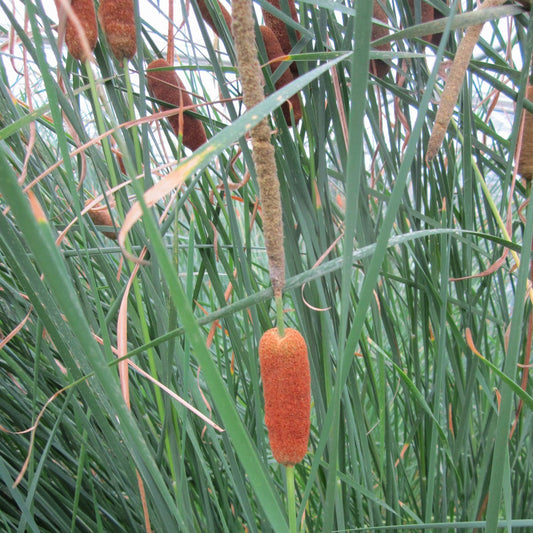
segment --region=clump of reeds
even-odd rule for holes
[[[148,65],[146,73],[148,89],[151,95],[158,100],[166,103],[166,105],[161,104],[161,109],[168,109],[177,108],[181,109],[186,108],[192,111],[196,110],[190,95],[186,90],[184,85],[178,76],[176,72],[166,60],[162,59],[157,59]],[[207,141],[205,130],[202,121],[195,117],[189,115],[180,111],[181,113],[168,117],[171,126],[177,137],[182,133],[183,144],[192,150],[195,150]]]
[[[125,59],[130,59],[135,55],[137,47],[136,36],[135,14],[133,0],[101,0],[98,12],[98,18],[101,26],[111,50],[117,61],[121,62]]]

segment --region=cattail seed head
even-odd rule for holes
[[[421,23],[431,22],[436,19],[444,17],[443,15],[431,5],[422,0],[421,7]],[[423,35],[423,39],[430,42],[436,46],[438,46],[442,37],[442,33],[437,33],[424,36]],[[409,7],[414,20],[415,14],[415,0],[408,0]]]
[[[101,0],[98,13],[98,19],[111,49],[117,61],[122,62],[124,58],[130,59],[135,55],[137,46],[136,41],[136,34],[135,17],[133,0]]]
[[[524,120],[522,134],[520,155],[518,161],[518,168],[517,172],[525,179],[529,180],[533,180],[533,113],[530,112],[524,109]],[[530,85],[527,90],[527,99],[533,102],[533,85]]]
[[[196,0],[203,19],[205,23],[209,25],[216,35],[220,37],[219,33],[206,2],[206,0]],[[219,2],[217,2],[218,6],[225,21],[228,27],[231,28],[231,15],[223,5]]]
[[[165,59],[159,59],[152,62],[148,65],[146,74],[148,89],[151,95],[155,98],[169,104],[168,106],[160,106],[164,109],[168,109],[193,106],[192,100],[184,85],[179,78],[175,70],[157,70],[155,69],[172,68]],[[205,130],[202,121],[185,113],[183,115],[183,144],[187,147],[194,151],[207,141]],[[180,116],[177,114],[167,118],[168,119],[174,132],[179,137],[180,129]],[[194,107],[190,110],[195,111]]]
[[[271,61],[277,58],[285,55],[280,44],[273,31],[268,26],[260,26],[260,30],[263,40],[268,59]],[[291,126],[290,106],[292,105],[295,123],[299,122],[302,116],[302,113],[299,95],[295,93],[289,100],[290,104],[287,102],[282,105],[282,110],[287,124]],[[291,70],[287,69],[275,83],[276,89],[279,89],[294,80]],[[276,70],[282,61],[273,61],[270,65],[272,73]]]
[[[263,9],[263,16],[265,21],[265,25],[269,27],[274,33],[281,46],[281,48],[286,55],[289,54],[292,48],[287,28],[285,23],[274,15]],[[297,11],[295,5],[294,0],[288,0],[288,4],[291,17],[295,22],[299,22]],[[280,0],[267,0],[271,5],[281,11],[283,11]],[[300,37],[299,32],[296,32],[297,41]]]
[[[382,78],[390,71],[390,65],[386,62],[380,59],[374,59],[370,61],[370,72],[377,77]],[[378,1],[374,0],[373,9],[373,18],[378,20],[388,25],[388,17]],[[373,23],[371,33],[371,40],[373,41],[386,36],[389,35],[389,29],[383,26]],[[378,46],[375,48],[381,51],[391,51],[391,44],[389,42]]]
[[[268,429],[269,441],[274,458],[281,464],[292,465],[302,461],[307,451],[310,427],[310,407],[311,403],[309,362],[305,340],[299,332],[290,328],[285,329],[284,336],[280,338],[278,328],[273,328],[264,332],[259,344],[259,356],[265,406],[265,423]]]
[[[84,41],[78,30],[77,26],[73,21],[72,17],[67,18],[65,30],[65,42],[70,54],[76,59],[80,61],[84,61],[88,59],[88,52],[93,50],[96,45],[98,37],[98,30],[96,18],[96,14],[93,0],[72,0],[71,7],[83,29],[83,33],[85,37],[89,50],[84,47]]]
[[[107,206],[103,205],[97,202],[94,206],[89,209],[87,213],[91,219],[95,226],[108,226],[113,227],[113,221],[110,213]],[[117,240],[117,233],[114,231],[103,231],[103,234],[107,237],[113,240]],[[94,200],[88,199],[85,204],[86,207],[89,204]]]

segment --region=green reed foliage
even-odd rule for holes
[[[0,529],[7,531],[144,531],[145,525],[136,472],[142,477],[152,531],[287,531],[283,471],[271,456],[264,422],[257,350],[259,337],[275,323],[255,177],[246,133],[264,117],[270,117],[283,206],[287,273],[285,323],[300,330],[308,343],[312,380],[312,424],[308,456],[294,470],[300,531],[498,530],[529,531],[533,526],[532,386],[528,376],[533,328],[530,279],[533,226],[529,184],[513,179],[514,159],[523,108],[533,109],[524,97],[533,49],[530,14],[516,3],[472,14],[473,2],[429,2],[447,16],[422,26],[418,2],[412,15],[407,0],[381,2],[390,19],[392,52],[377,51],[370,41],[371,8],[363,2],[298,3],[299,24],[288,17],[300,77],[274,94],[278,74],[264,68],[266,101],[244,117],[231,34],[215,2],[208,2],[221,38],[217,41],[200,18],[196,2],[174,4],[175,64],[194,97],[209,140],[189,167],[185,150],[165,120],[146,122],[154,109],[143,72],[150,61],[166,54],[168,14],[158,3],[136,4],[137,54],[123,66],[115,61],[105,41],[100,38],[91,64],[80,64],[57,46],[55,7],[43,2],[2,2],[0,79],[0,328],[3,338],[0,354]],[[184,186],[147,207],[129,235],[126,246],[136,256],[146,244],[149,255],[127,294],[126,287],[134,266],[82,211],[87,199],[119,187],[108,203],[117,229],[142,194],[177,168],[186,169]],[[443,147],[430,166],[423,160],[448,62],[453,59],[463,27],[488,20],[468,71]],[[118,314],[124,294],[127,300],[127,354],[135,364],[225,429],[218,432],[135,370],[129,369],[130,410],[122,398],[117,367]],[[289,129],[279,103],[300,91],[304,103],[302,122]],[[369,59],[389,60],[392,71],[381,80],[366,74]],[[422,37],[443,30],[441,46],[427,44]],[[31,210],[30,197],[41,207],[42,217]],[[27,470],[14,487],[28,454]]]

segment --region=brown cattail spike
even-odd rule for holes
[[[95,226],[106,226],[113,227],[113,221],[110,213],[107,206],[97,203],[87,211],[88,214]],[[110,239],[117,240],[117,233],[114,231],[103,231],[103,234]],[[88,199],[85,204],[85,206],[89,205],[94,200]]]
[[[436,9],[431,5],[427,3],[423,0],[421,0],[421,18],[420,16],[421,23],[425,23],[430,22],[436,19],[443,17],[442,13]],[[424,36],[423,35],[423,39],[430,42],[436,46],[438,46],[442,37],[442,33],[437,33]],[[408,0],[409,6],[413,20],[415,20],[415,1],[419,0]]]
[[[263,8],[263,16],[265,21],[265,25],[269,27],[274,33],[281,46],[282,49],[285,54],[289,54],[292,48],[286,24],[280,19]],[[288,0],[288,4],[291,17],[295,22],[299,22],[297,11],[295,5],[294,0]],[[271,5],[281,11],[283,11],[280,0],[267,0]],[[297,31],[296,36],[299,41],[300,35]]]
[[[211,12],[205,0],[196,0],[203,19],[205,23],[209,25],[216,35],[220,36],[216,25],[212,17]],[[231,15],[227,10],[220,2],[216,2],[225,21],[228,28],[231,28]]]
[[[263,9],[263,16],[265,21],[265,25],[271,29],[276,37],[285,55],[290,54],[292,48],[288,31],[285,23],[274,15]],[[299,22],[297,11],[295,5],[294,0],[288,0],[287,3],[288,4],[291,17],[295,22]],[[283,12],[282,3],[283,0],[268,0],[269,4]],[[293,62],[290,67],[293,76],[298,77],[298,72],[297,65]],[[300,39],[300,32],[295,32],[297,41]]]
[[[370,73],[382,79],[390,70],[390,65],[386,62],[380,59],[374,59],[370,61]],[[381,6],[379,0],[374,0],[373,9],[373,18],[378,20],[384,24],[388,24],[388,18],[385,12]],[[375,23],[372,25],[371,40],[373,41],[389,35],[389,29],[381,25]],[[384,51],[391,51],[391,46],[389,42],[376,47],[377,50]]]
[[[159,69],[171,69],[171,67],[165,59],[159,59],[150,63],[147,68],[147,78],[148,90],[153,97],[169,104],[168,106],[162,106],[162,109],[168,109],[184,107],[188,108],[192,111],[196,110],[189,94],[185,89],[184,85],[179,78],[175,70],[156,70]],[[202,121],[185,113],[183,115],[183,129],[182,133],[184,145],[194,151],[207,141],[205,130]],[[174,132],[179,137],[180,129],[180,114],[167,117]]]
[[[277,58],[285,55],[273,31],[266,26],[260,26],[260,29],[268,59],[271,61]],[[287,124],[291,125],[290,105],[292,106],[295,124],[299,122],[302,116],[300,100],[297,93],[289,99],[290,104],[287,102],[282,105],[282,110]],[[291,82],[294,78],[290,70],[287,68],[275,84],[277,90]],[[276,70],[282,61],[273,61],[270,65],[272,73]]]
[[[310,427],[310,408],[311,404],[310,381],[310,370],[306,343],[301,334],[293,329],[287,328],[283,337],[280,337],[277,327],[264,332],[259,344],[260,367],[265,405],[265,423],[268,429],[270,445],[274,457],[280,464],[293,465],[301,461],[307,452]]]
[[[518,162],[518,168],[517,172],[525,179],[529,180],[533,180],[533,113],[530,112],[524,109],[524,114],[522,130],[521,147]],[[529,101],[533,101],[533,85],[530,85],[527,89],[527,98]]]
[[[93,0],[72,0],[71,5],[71,9],[77,17],[83,31],[83,36],[80,35],[79,28],[71,16],[67,18],[65,33],[65,42],[70,54],[76,59],[82,61],[89,59],[89,52],[95,48],[98,37],[98,30],[96,18],[96,14]],[[84,45],[84,38],[86,40]]]
[[[98,15],[101,26],[111,49],[116,59],[120,62],[125,58],[129,60],[135,55],[137,46],[136,41],[136,34],[135,17],[133,0],[101,0]]]

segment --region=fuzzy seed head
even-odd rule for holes
[[[277,327],[264,332],[259,344],[260,367],[265,405],[265,423],[268,429],[269,441],[274,458],[281,464],[292,465],[302,461],[307,451],[310,427],[310,407],[311,403],[309,362],[305,340],[299,332],[286,327],[284,337],[280,337]]]
[[[78,19],[83,29],[83,33],[87,41],[88,47],[91,51],[95,48],[98,37],[98,30],[96,18],[96,14],[93,0],[72,0],[71,7]],[[88,59],[88,50],[84,47],[83,38],[78,32],[78,28],[74,23],[71,17],[68,16],[65,29],[65,42],[70,54],[76,59],[80,61],[84,61]]]
[[[130,59],[135,55],[137,46],[136,41],[136,34],[135,17],[133,0],[101,0],[98,15],[99,21],[111,49],[117,61],[122,62],[124,58]]]
[[[208,6],[205,0],[196,0],[203,19],[205,23],[209,25],[216,35],[220,36]],[[219,2],[217,2],[218,6],[225,21],[228,27],[231,28],[231,15],[223,5]]]
[[[165,59],[158,59],[149,64],[147,68],[147,83],[149,92],[154,98],[168,103],[168,106],[160,106],[164,109],[168,109],[193,106],[193,102],[183,83],[178,76],[175,70],[154,70],[164,68],[172,68]],[[194,151],[207,141],[205,130],[202,121],[186,114],[183,114],[183,144],[190,149]],[[180,116],[178,114],[167,117],[175,134],[179,137],[180,129]],[[189,109],[195,111],[195,107]]]
[[[271,61],[274,59],[285,55],[281,46],[273,31],[268,26],[260,26],[260,30],[263,40],[268,59]],[[292,105],[295,123],[299,122],[302,116],[300,100],[298,94],[294,94],[289,100],[290,104],[287,102],[282,105],[282,110],[287,124],[291,126],[290,105]],[[277,90],[291,82],[294,78],[290,69],[287,69],[277,81],[275,84]],[[270,63],[271,72],[274,72],[281,63],[281,61],[275,62]]]
[[[266,25],[272,30],[280,44],[284,54],[289,54],[292,48],[287,28],[285,23],[274,15],[263,9],[263,15]],[[291,17],[295,22],[299,22],[297,11],[295,5],[294,0],[289,0],[288,3]],[[281,11],[283,11],[280,0],[267,0],[271,5]],[[299,32],[296,32],[297,41],[300,37]]]
[[[522,133],[521,148],[518,163],[518,173],[525,179],[529,180],[533,179],[533,114],[526,110],[524,110],[524,121]],[[528,87],[527,92],[527,99],[533,102],[533,85]]]
[[[422,0],[421,7],[421,23],[431,22],[436,19],[443,17],[442,13],[434,8],[433,6],[427,3]],[[421,37],[425,40],[430,42],[436,46],[440,44],[442,33],[438,33],[434,34],[431,34]],[[415,18],[415,0],[408,0],[409,7],[414,21]]]
[[[380,59],[374,59],[370,61],[370,72],[377,77],[382,78],[390,71],[390,65],[386,62]],[[378,1],[374,0],[373,9],[373,18],[374,18],[386,24],[388,23],[388,17]],[[371,39],[373,41],[386,36],[389,35],[389,29],[383,26],[376,24],[372,24]],[[376,46],[376,50],[385,51],[391,51],[391,42]]]

